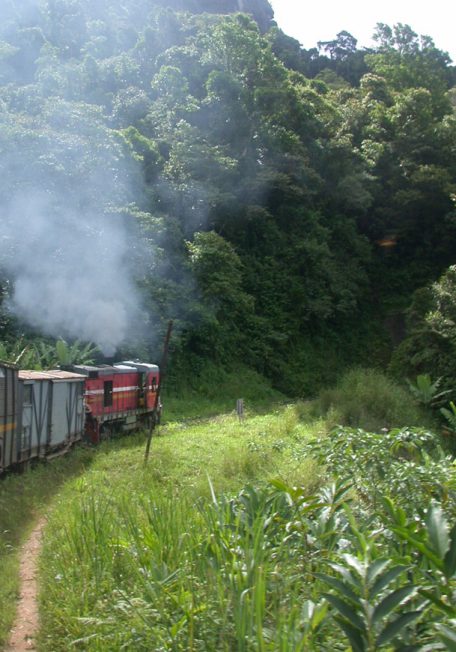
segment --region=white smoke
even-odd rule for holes
[[[70,209],[58,215],[53,214],[40,195],[31,193],[15,201],[3,224],[3,249],[8,251],[6,267],[14,279],[14,291],[10,307],[21,319],[50,335],[81,339],[97,343],[106,355],[112,355],[119,344],[126,338],[130,326],[139,316],[139,303],[129,259],[127,231],[122,220],[116,215],[96,215],[86,211],[83,215],[74,214]]]
[[[30,190],[13,203],[2,224],[2,250],[5,267],[14,280],[14,291],[9,307],[21,319],[47,334],[96,342],[106,355],[112,355],[117,347],[126,337],[131,326],[139,316],[139,301],[134,282],[129,249],[129,234],[122,219],[117,215],[95,214],[87,208],[83,214],[75,214],[69,206],[59,214],[52,213],[55,209],[47,204],[39,194]]]
[[[109,127],[111,93],[96,89],[105,98],[105,104],[93,98],[86,78],[82,51],[74,61],[68,57],[65,36],[70,46],[80,33],[72,28],[72,20],[83,14],[87,26],[96,24],[91,18],[103,17],[106,33],[110,33],[110,3],[106,0],[86,0],[76,3],[51,3],[46,0],[0,0],[0,269],[12,292],[8,306],[18,318],[44,334],[94,342],[108,355],[132,337],[143,335],[141,324],[145,319],[135,279],[145,275],[141,265],[152,265],[141,248],[134,218],[128,216],[136,211],[135,202],[141,203],[143,184],[142,173],[117,132]],[[150,3],[128,0],[119,8],[134,16],[136,4],[145,13]],[[53,20],[59,29],[58,48],[45,41],[52,32]]]
[[[62,125],[40,134],[39,125],[28,131],[16,127],[16,131],[9,130],[0,165],[0,247],[1,265],[13,282],[14,291],[8,307],[22,320],[47,335],[94,342],[108,355],[112,355],[117,347],[125,340],[139,320],[140,302],[134,279],[135,272],[131,254],[138,249],[132,221],[121,208],[133,200],[135,174],[132,162],[112,135],[91,112],[80,105],[76,113],[71,106],[62,101],[53,112],[61,119],[67,113]],[[9,122],[3,115],[3,124]]]

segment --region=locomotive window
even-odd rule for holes
[[[113,381],[105,381],[104,384],[104,407],[112,407],[113,403]]]

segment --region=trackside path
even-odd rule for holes
[[[42,532],[47,519],[43,516],[38,522],[27,541],[22,548],[20,562],[20,594],[15,622],[11,631],[10,640],[4,652],[23,652],[36,649],[35,644],[35,637],[38,629],[37,578],[39,553],[41,548]]]

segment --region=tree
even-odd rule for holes
[[[214,359],[226,361],[232,356],[245,355],[248,350],[250,333],[248,327],[249,322],[253,317],[253,298],[243,290],[243,277],[241,260],[231,245],[219,235],[214,232],[196,233],[193,241],[188,243],[188,247],[191,267],[199,285],[205,305],[198,331],[194,331],[190,342],[194,351]]]
[[[449,67],[450,60],[448,54],[436,48],[432,39],[427,36],[419,36],[412,30],[410,26],[399,23],[392,28],[379,22],[374,38],[380,46],[377,52],[366,56],[366,62],[373,72],[385,78],[395,91],[403,91],[409,88],[426,88],[431,94],[437,115],[441,118],[449,109],[448,100],[446,94],[451,84],[451,75]]]
[[[455,390],[456,382],[456,266],[450,266],[437,282],[415,292],[411,305],[408,310],[407,317],[408,328],[406,337],[395,352],[391,364],[391,369],[397,376],[414,378],[420,374],[426,374],[435,379],[440,377],[444,378],[443,388]]]
[[[329,54],[331,59],[336,60],[346,60],[351,55],[355,53],[357,49],[357,39],[348,32],[346,31],[342,31],[337,34],[336,39],[329,41],[318,41],[318,48],[323,50]]]

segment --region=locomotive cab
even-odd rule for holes
[[[86,376],[85,389],[86,431],[87,438],[94,443],[116,431],[135,429],[149,416],[153,416],[156,409],[156,398],[158,387],[159,370],[157,366],[136,362],[126,361],[111,365],[89,366],[85,365],[75,366],[73,370]]]

